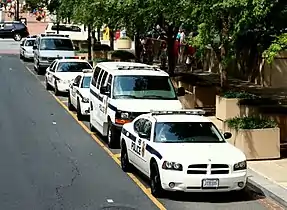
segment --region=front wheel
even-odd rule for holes
[[[107,136],[108,144],[109,148],[115,148],[117,140],[115,133],[116,133],[115,130],[114,126],[113,126],[111,121],[109,121],[108,124],[108,129]]]
[[[69,93],[68,100],[68,109],[71,111],[73,111],[74,108],[71,102],[71,100],[70,96],[71,98],[70,94],[72,93]]]
[[[48,91],[52,89],[51,85],[48,83],[47,78],[45,78],[45,85],[46,83],[45,87],[46,85],[46,90],[48,90]]]
[[[59,96],[60,95],[60,91],[59,91],[57,86],[57,82],[55,80],[54,87],[54,91],[56,96]]]
[[[161,181],[159,172],[157,164],[155,162],[153,163],[152,163],[151,167],[150,180],[151,192],[153,196],[159,198],[163,196],[164,191],[161,185]]]
[[[83,116],[81,112],[81,108],[79,99],[77,99],[77,117],[79,121],[82,121],[83,120]]]

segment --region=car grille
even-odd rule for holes
[[[191,164],[193,165],[189,165],[187,170],[187,174],[192,174],[196,175],[201,174],[214,174],[212,175],[221,174],[229,174],[230,170],[230,169],[229,165],[225,164]]]

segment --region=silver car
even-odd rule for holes
[[[27,60],[32,60],[34,57],[33,46],[36,39],[36,36],[29,36],[25,38],[20,45],[20,59]]]

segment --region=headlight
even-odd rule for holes
[[[128,119],[129,117],[129,113],[125,112],[122,112],[121,114],[121,118],[124,119]]]
[[[82,100],[83,103],[89,103],[89,98],[87,98],[83,97]]]
[[[247,169],[247,162],[245,161],[244,161],[234,164],[233,169],[233,171],[243,170]]]
[[[179,163],[174,162],[164,161],[162,167],[162,169],[171,170],[182,171],[183,169],[182,165]]]

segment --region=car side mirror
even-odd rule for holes
[[[72,84],[73,86],[77,86],[80,85],[76,82],[73,82]]]
[[[102,86],[100,89],[100,93],[104,95],[109,95],[110,93],[110,91],[108,87],[106,86]]]
[[[33,48],[33,50],[36,50],[37,48],[38,47],[34,45]]]
[[[149,139],[149,135],[145,133],[139,132],[138,134],[140,138]]]
[[[230,139],[232,136],[233,135],[229,132],[226,132],[223,134],[225,139]]]
[[[177,90],[177,95],[180,96],[184,96],[185,94],[185,88],[183,87],[179,87]]]

